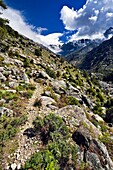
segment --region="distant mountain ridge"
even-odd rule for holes
[[[51,50],[62,56],[65,56],[68,61],[69,61],[73,58],[75,60],[76,60],[76,56],[77,54],[77,58],[79,53],[81,57],[81,49],[82,51],[83,55],[85,51],[85,54],[90,51],[94,48],[101,44],[101,43],[107,39],[111,38],[113,35],[113,27],[110,27],[110,28],[106,30],[103,34],[103,37],[105,38],[89,39],[83,39],[75,40],[64,43],[61,44],[63,45],[55,44],[56,45],[51,44],[49,47]]]
[[[86,55],[84,59],[79,67],[83,69],[90,70],[101,71],[105,71],[112,70],[113,68],[113,37],[110,39],[105,41],[97,47],[92,50],[88,53]]]
[[[83,61],[85,55],[90,51],[96,47],[101,43],[101,40],[92,40],[94,41],[90,40],[89,39],[89,43],[88,43],[82,47],[77,50],[66,56],[65,57],[67,61],[74,65],[78,65],[77,66]]]

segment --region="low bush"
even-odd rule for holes
[[[72,105],[76,105],[80,106],[80,105],[79,101],[75,98],[71,96],[69,96],[68,99],[68,104]]]
[[[36,56],[41,56],[42,54],[42,49],[41,48],[39,49],[35,49],[35,52],[34,52]]]
[[[56,78],[56,74],[55,73],[51,68],[47,67],[46,69],[46,73],[51,77],[55,79]]]
[[[75,145],[74,145],[69,142],[69,138],[70,134],[68,129],[64,121],[60,117],[55,115],[56,114],[51,114],[47,116],[45,116],[42,120],[39,116],[34,122],[34,124],[35,130],[39,132],[41,136],[41,138],[43,142],[46,146],[45,149],[44,148],[42,152],[41,150],[33,155],[30,160],[29,160],[25,163],[24,170],[32,169],[35,170],[40,169],[51,170],[55,170],[74,169],[76,165],[76,163],[77,149]],[[70,158],[71,156],[71,160],[70,162]]]

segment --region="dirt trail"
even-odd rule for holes
[[[39,85],[41,84],[36,84],[36,88],[33,94],[32,98],[30,98],[28,104],[26,106],[25,112],[27,112],[28,116],[28,120],[24,125],[20,127],[20,130],[18,134],[17,133],[17,137],[18,145],[19,145],[16,151],[14,151],[16,152],[12,154],[9,156],[13,158],[13,163],[11,164],[15,164],[17,169],[21,169],[20,166],[25,164],[26,160],[30,158],[30,157],[34,152],[38,152],[39,150],[39,146],[40,144],[38,139],[37,141],[35,137],[31,138],[26,137],[28,136],[23,135],[23,133],[26,129],[31,128],[33,127],[32,123],[33,121],[36,117],[38,112],[38,108],[37,108],[33,106],[35,99],[40,97],[42,92],[43,92],[43,88]]]

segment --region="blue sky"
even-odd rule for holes
[[[73,8],[77,10],[81,8],[86,2],[86,0],[32,0],[34,1],[28,0],[9,0],[5,0],[5,1],[7,4],[9,6],[20,11],[22,11],[23,14],[29,23],[37,27],[45,28],[48,30],[43,31],[43,34],[48,34],[56,32],[62,32],[64,31],[64,27],[62,22],[60,19],[60,12],[63,6],[67,6],[71,8],[73,7]],[[34,3],[31,3],[32,2]]]
[[[8,5],[8,9],[3,11],[3,13],[0,17],[6,18],[10,20],[10,26],[16,30],[21,34],[22,34],[31,39],[46,46],[46,47],[50,47],[50,44],[60,46],[58,45],[62,45],[65,42],[74,41],[83,38],[87,38],[94,39],[101,38],[101,39],[105,38],[103,34],[109,27],[113,27],[113,0],[56,0],[58,1],[52,0],[32,0],[34,1],[28,0],[5,0],[6,4]],[[59,48],[58,47],[55,52],[59,52]]]

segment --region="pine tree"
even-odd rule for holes
[[[7,9],[7,7],[5,3],[4,4],[3,0],[0,0],[0,5],[3,9]]]

